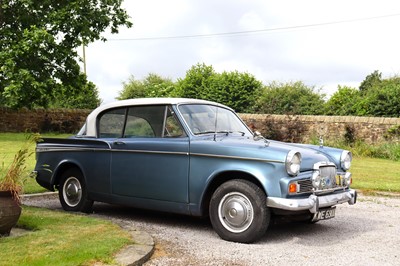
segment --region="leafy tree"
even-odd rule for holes
[[[186,76],[182,79],[178,79],[177,87],[178,93],[181,97],[190,98],[205,99],[206,90],[209,88],[213,78],[215,79],[216,73],[212,66],[208,66],[203,63],[202,64],[198,63],[199,64],[193,66],[186,72]]]
[[[357,89],[345,86],[343,87],[339,86],[338,89],[331,97],[326,103],[325,108],[326,106],[326,115],[337,115],[342,116],[353,115],[357,115],[357,104],[360,100],[360,94]]]
[[[375,116],[400,117],[400,77],[394,77],[386,79],[382,79],[382,73],[375,71],[368,75],[360,85],[359,90],[347,87],[339,87],[339,88],[326,103],[326,114],[331,115],[346,115],[369,116]]]
[[[172,97],[177,96],[175,92],[175,85],[173,81],[167,78],[164,78],[156,74],[151,73],[142,80],[136,80],[133,75],[129,78],[128,82],[123,82],[123,89],[120,93],[119,97],[116,98],[120,100],[135,98],[160,97]]]
[[[396,117],[400,117],[400,77],[394,77],[382,80],[369,88],[363,95],[360,101],[358,102],[357,115],[364,116],[379,116]]]
[[[102,104],[99,98],[98,91],[95,86],[93,82],[87,82],[85,85],[83,81],[79,81],[79,79],[86,79],[86,76],[84,74],[80,74],[77,78],[77,84],[84,84],[80,87],[76,86],[63,86],[60,91],[56,91],[57,95],[53,96],[54,100],[49,104],[49,107],[56,108],[67,108],[88,109],[92,109]]]
[[[187,71],[185,78],[178,80],[177,91],[177,95],[182,97],[202,99],[214,101],[224,104],[234,109],[238,112],[252,112],[257,93],[261,90],[262,86],[261,82],[255,79],[255,77],[247,73],[241,73],[237,71],[218,73],[214,70],[212,66],[208,66],[204,64],[197,64]]]
[[[146,88],[148,97],[175,97],[175,86],[174,82],[170,79],[168,78],[164,78],[158,75],[154,74],[150,74],[144,79],[144,84]]]
[[[317,115],[323,113],[324,103],[324,95],[314,91],[314,88],[306,86],[303,82],[299,81],[295,82],[281,83],[276,82],[272,82],[266,86],[264,88],[257,101],[256,111],[259,113],[276,114],[287,114],[294,115],[298,114],[305,115]]]
[[[226,105],[232,108],[238,112],[252,112],[254,107],[256,96],[262,89],[262,83],[256,79],[253,75],[246,73],[240,73],[237,71],[233,71],[231,72],[224,72],[220,74],[216,74],[212,80],[208,88],[204,91],[203,95],[203,99],[212,100]]]
[[[360,85],[359,90],[347,87],[339,87],[339,88],[326,103],[326,114],[331,115],[346,115],[369,116],[377,116],[400,117],[400,77],[394,77],[386,79],[382,79],[382,75],[379,71],[375,71],[368,75]]]
[[[364,93],[365,92],[369,90],[369,89],[379,85],[381,83],[382,79],[382,73],[377,70],[374,71],[374,72],[368,75],[360,85],[359,90]]]
[[[132,25],[128,20],[128,15],[121,7],[121,0],[31,0],[9,1],[0,0],[0,104],[17,108],[25,106],[30,108],[40,106],[46,107],[64,101],[55,97],[73,97],[68,93],[70,89],[74,89],[73,95],[77,95],[81,89],[86,96],[91,95],[96,97],[97,93],[95,86],[87,81],[86,77],[80,73],[77,58],[76,48],[97,40],[106,40],[101,35],[106,29],[110,29],[112,33],[118,33],[118,28],[123,25],[130,27]],[[84,97],[74,97],[70,102],[76,102],[87,101]],[[94,102],[99,102],[96,98]]]
[[[119,96],[116,98],[119,100],[131,99],[136,98],[145,98],[146,96],[146,89],[142,81],[138,80],[135,79],[133,75],[131,75],[128,80],[127,82],[123,82],[122,84],[123,86],[123,90],[119,92]]]

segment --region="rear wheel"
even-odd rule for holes
[[[87,192],[86,185],[84,181],[83,175],[79,169],[75,168],[70,168],[63,173],[60,180],[59,192],[59,196],[60,202],[64,210],[68,211],[72,211],[91,212],[93,201],[87,198]]]
[[[246,243],[254,242],[264,235],[270,222],[270,211],[266,204],[266,194],[256,185],[248,180],[235,179],[222,184],[214,193],[211,199],[209,211],[211,223],[214,229],[222,239],[230,241]]]

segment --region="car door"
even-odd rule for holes
[[[189,142],[189,140],[170,106],[160,105],[154,106],[134,106],[127,109],[126,114],[125,124],[122,137],[115,140],[111,143],[112,148],[111,167],[111,175],[112,193],[117,195],[182,203],[188,203]]]

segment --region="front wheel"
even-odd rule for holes
[[[75,168],[70,168],[63,173],[60,180],[59,192],[59,196],[60,202],[64,210],[71,211],[90,212],[94,201],[87,199],[87,192],[86,185],[84,181],[83,175],[79,169]]]
[[[214,229],[222,239],[235,242],[248,243],[254,242],[264,235],[270,222],[270,211],[266,204],[266,194],[256,185],[248,180],[235,179],[224,183],[216,190],[211,198],[209,212],[211,222]]]

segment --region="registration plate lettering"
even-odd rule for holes
[[[318,212],[314,214],[314,216],[312,220],[313,221],[325,220],[330,219],[335,217],[335,213],[336,207],[332,207],[334,208],[322,209],[318,211]]]

